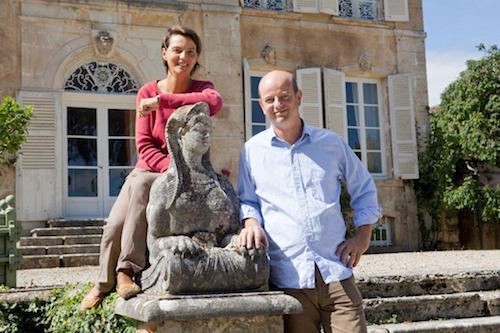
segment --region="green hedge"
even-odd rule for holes
[[[100,306],[89,311],[80,311],[80,305],[81,301],[84,296],[90,289],[92,285],[88,284],[83,287],[77,287],[70,285],[60,289],[54,289],[48,300],[44,301],[36,299],[27,303],[0,304],[0,332],[18,333],[27,332],[33,333],[42,332],[46,332],[63,333],[67,332],[90,333],[94,332],[111,333],[119,332],[130,333],[135,333],[137,322],[114,314],[114,304],[118,296],[116,293],[109,295]]]

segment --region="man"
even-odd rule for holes
[[[259,85],[260,106],[272,127],[248,140],[241,151],[238,188],[241,205],[241,218],[245,226],[239,236],[240,245],[253,252],[263,246],[267,248],[270,259],[271,272],[270,281],[272,285],[297,298],[303,306],[303,313],[285,316],[285,332],[318,332],[321,324],[326,332],[367,332],[361,296],[354,282],[352,267],[356,266],[361,256],[368,248],[373,224],[379,219],[381,211],[378,205],[375,185],[369,173],[354,153],[339,136],[327,130],[308,126],[301,119],[298,111],[302,95],[290,73],[273,70],[262,78]],[[345,223],[342,216],[339,201],[341,189],[340,178],[344,180],[351,197],[351,205],[355,212],[354,219],[356,234],[352,239],[345,240]]]

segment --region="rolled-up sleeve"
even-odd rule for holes
[[[256,193],[256,186],[250,171],[250,165],[245,146],[240,151],[238,181],[238,193],[240,204],[240,220],[241,224],[246,218],[254,218],[259,222],[262,227],[263,224],[263,220],[260,208],[259,199]]]
[[[356,228],[368,224],[375,224],[381,216],[382,211],[378,203],[376,187],[372,177],[366,168],[355,154],[343,140],[344,156],[341,166],[347,189],[351,197],[350,205],[354,211],[353,221]]]

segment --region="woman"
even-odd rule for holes
[[[198,57],[201,51],[201,42],[197,33],[187,27],[175,26],[169,29],[161,47],[162,57],[167,75],[163,80],[149,82],[140,89],[137,96],[136,143],[139,159],[135,168],[128,176],[112,209],[104,227],[100,252],[100,272],[96,283],[82,301],[81,308],[84,310],[96,307],[111,290],[116,282],[116,290],[122,298],[128,299],[140,292],[140,288],[133,280],[133,275],[144,268],[146,261],[146,238],[147,226],[145,211],[149,197],[149,192],[152,182],[162,173],[168,169],[170,159],[165,138],[165,126],[170,115],[180,106],[205,101],[209,106],[211,115],[216,114],[222,107],[222,98],[210,82],[194,80],[190,78],[199,66]]]

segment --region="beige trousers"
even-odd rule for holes
[[[139,169],[134,169],[127,177],[106,221],[103,230],[100,248],[100,255],[99,262],[100,270],[96,285],[99,290],[105,293],[109,292],[114,288],[116,280],[116,272],[121,269],[131,269],[136,273],[140,271],[144,268],[146,261],[146,241],[147,229],[146,214],[145,210],[149,199],[149,192],[153,181],[162,173],[155,173]]]
[[[298,299],[303,308],[303,312],[299,314],[287,315],[284,316],[284,325],[286,333],[320,332],[320,325],[322,325],[325,333],[366,333],[367,329],[362,304],[362,298],[353,276],[345,280],[325,284],[319,271],[316,267],[315,282],[316,288],[312,289],[284,289],[284,292]]]

